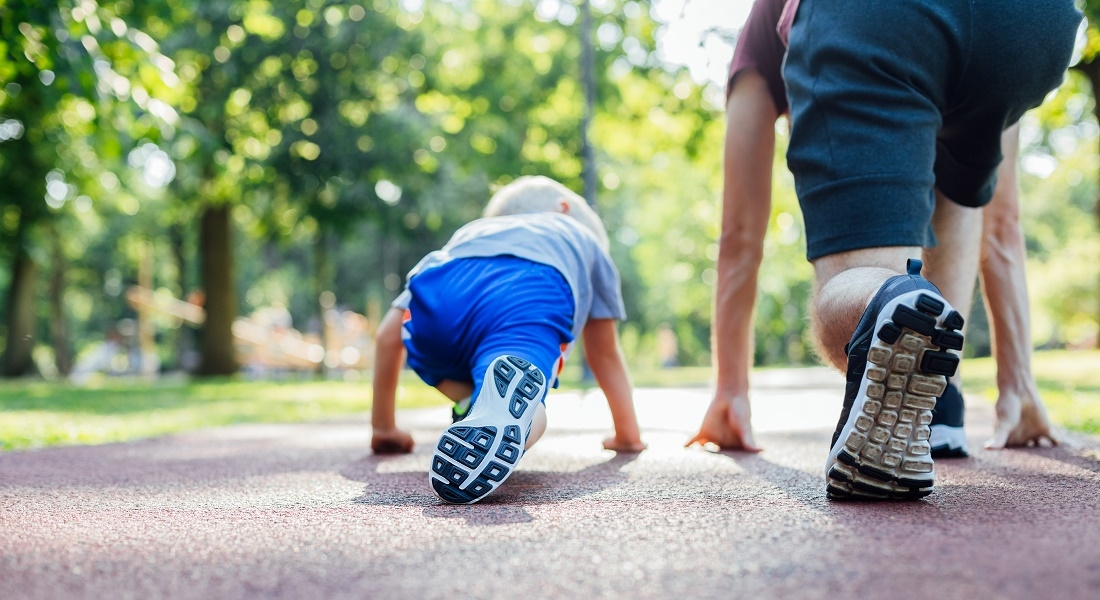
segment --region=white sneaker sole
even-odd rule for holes
[[[466,418],[448,428],[441,436],[435,450],[429,475],[430,485],[441,500],[455,504],[472,504],[495,490],[512,474],[524,452],[524,445],[539,404],[546,390],[546,379],[543,373],[528,361],[513,356],[502,356],[492,362],[486,372],[479,396]]]
[[[931,433],[929,439],[929,443],[931,447],[931,455],[935,458],[964,458],[969,456],[967,440],[964,428],[937,424],[931,426]]]
[[[938,295],[922,289],[903,294],[886,304],[879,313],[864,375],[847,420],[830,452],[826,465],[827,494],[832,499],[917,499],[933,492],[934,470],[930,443],[932,412],[947,383],[946,377],[954,373],[959,357],[946,350],[962,348],[962,335],[952,331],[955,319],[961,327],[961,317]]]

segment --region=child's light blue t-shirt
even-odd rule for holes
[[[456,259],[510,255],[553,267],[563,275],[573,292],[574,304],[573,335],[578,338],[587,321],[592,318],[626,319],[625,309],[621,293],[620,276],[608,253],[601,248],[594,234],[578,221],[564,214],[549,212],[539,212],[477,219],[460,228],[442,249],[428,254],[409,272],[407,280],[424,271]],[[410,293],[407,288],[393,303],[393,307],[403,309],[408,308]]]

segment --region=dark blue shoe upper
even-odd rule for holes
[[[943,425],[953,427],[964,427],[964,414],[965,408],[964,399],[960,390],[953,384],[949,383],[946,388],[942,396],[938,399],[936,407],[933,411],[931,425]]]

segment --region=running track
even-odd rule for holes
[[[1100,598],[1100,439],[1077,437],[1075,447],[989,452],[978,448],[991,429],[992,407],[974,401],[967,415],[973,458],[937,462],[937,491],[926,500],[899,504],[831,503],[824,498],[821,470],[839,407],[841,381],[830,372],[814,370],[757,373],[753,403],[763,454],[714,453],[681,447],[709,400],[705,390],[641,390],[636,395],[649,449],[640,455],[614,455],[598,445],[610,421],[600,396],[557,395],[548,400],[550,430],[501,490],[479,505],[444,506],[430,493],[426,476],[432,444],[448,420],[447,409],[400,412],[399,423],[413,431],[419,445],[412,456],[372,456],[366,417],[314,424],[237,426],[133,443],[0,454],[0,599],[32,598],[722,598]]]

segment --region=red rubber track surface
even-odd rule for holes
[[[753,407],[764,452],[757,455],[682,449],[709,400],[706,390],[638,391],[638,406],[650,449],[639,455],[617,455],[599,448],[609,422],[601,397],[551,396],[548,432],[501,489],[475,506],[444,506],[428,489],[427,470],[433,443],[449,421],[447,409],[400,413],[399,424],[412,430],[419,444],[411,456],[370,455],[368,418],[313,424],[239,426],[125,444],[0,453],[0,598],[496,598],[500,597],[717,598],[1096,598],[1100,587],[1100,440],[1078,436],[1074,447],[991,452],[979,447],[991,431],[992,409],[984,401],[973,402],[967,415],[972,458],[936,461],[936,491],[926,500],[904,503],[827,502],[822,472],[842,393],[838,375],[773,372],[757,378]]]

